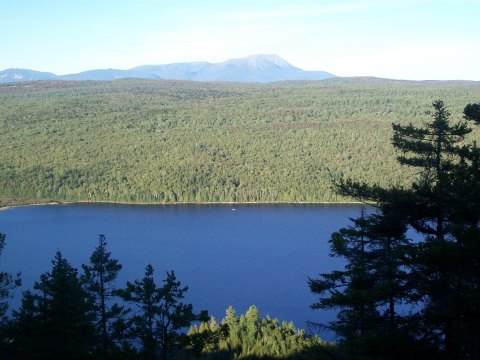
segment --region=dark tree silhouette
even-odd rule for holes
[[[480,188],[479,153],[475,143],[470,144],[465,140],[472,130],[466,121],[450,123],[450,114],[442,101],[433,102],[432,120],[421,126],[393,124],[393,146],[401,153],[398,157],[399,163],[418,170],[410,188],[373,186],[351,180],[340,181],[336,186],[338,193],[374,203],[383,219],[386,215],[399,224],[407,224],[421,236],[420,240],[406,247],[404,267],[408,267],[407,273],[397,273],[404,278],[409,301],[417,304],[418,313],[411,317],[402,319],[416,340],[425,341],[434,346],[448,359],[477,359],[480,355],[479,347],[480,321],[479,303],[480,295],[480,265],[475,254],[479,254],[480,244]],[[478,104],[469,104],[464,111],[464,118],[478,122]],[[401,289],[400,278],[394,280],[388,287],[392,294]],[[392,305],[395,297],[389,297],[390,324],[395,325],[395,316]],[[374,227],[366,230],[369,238],[375,238]],[[375,261],[369,260],[367,265],[375,268]],[[391,224],[382,229],[387,232],[392,228]],[[321,287],[317,290],[329,289]],[[376,288],[371,289],[375,294]]]
[[[16,288],[21,285],[20,273],[16,274],[16,276],[6,272],[0,272],[0,325],[4,318],[5,314],[8,308],[8,303],[7,299],[12,295],[12,291]],[[6,235],[1,233],[0,234],[0,257],[5,246]]]
[[[35,283],[35,293],[25,292],[20,310],[14,313],[15,326],[18,332],[14,346],[16,352],[21,358],[78,359],[86,359],[91,357],[93,353],[94,334],[93,317],[91,310],[91,305],[88,301],[88,295],[83,289],[76,270],[69,263],[58,251],[52,262],[52,270],[41,275],[40,281]]]
[[[367,356],[392,351],[393,345],[391,340],[401,335],[403,323],[396,311],[396,306],[409,298],[408,276],[405,270],[406,257],[410,244],[404,235],[405,224],[392,217],[376,214],[366,216],[363,212],[360,218],[352,220],[354,226],[341,229],[333,234],[330,240],[331,255],[344,258],[346,262],[345,269],[319,275],[321,279],[309,279],[309,285],[312,292],[321,296],[318,302],[311,307],[315,309],[325,309],[338,308],[339,312],[336,321],[330,323],[327,327],[334,330],[340,337],[347,353]],[[379,348],[380,343],[384,344]]]
[[[111,253],[107,251],[107,243],[104,235],[99,235],[98,244],[90,258],[90,263],[82,266],[84,273],[81,277],[82,282],[87,292],[92,298],[97,319],[96,326],[101,339],[101,352],[104,359],[109,357],[109,348],[113,345],[112,338],[109,328],[110,323],[122,316],[123,308],[116,304],[110,304],[111,299],[114,297],[114,282],[123,266],[117,262],[119,261],[111,258]]]
[[[8,299],[13,296],[13,293],[16,288],[21,285],[20,273],[17,273],[16,276],[6,272],[0,271],[0,357],[4,356],[10,346],[11,338],[11,334],[8,334],[9,331],[8,326],[8,318],[6,315],[8,308]],[[0,233],[0,258],[5,245],[5,241],[7,235]]]
[[[474,121],[478,124],[480,124],[480,104],[478,103],[474,103],[472,104],[468,104],[464,109],[464,116],[466,119]]]
[[[155,283],[153,266],[149,264],[146,268],[144,279],[128,282],[126,288],[116,291],[120,297],[136,306],[136,310],[129,321],[131,336],[141,341],[145,358],[152,359],[159,355],[165,360],[170,350],[182,345],[184,340],[187,340],[186,335],[179,330],[189,327],[193,321],[209,319],[206,313],[194,314],[192,304],[185,304],[181,301],[189,287],[181,287],[180,283],[176,278],[173,271],[167,273],[163,286],[159,287]]]

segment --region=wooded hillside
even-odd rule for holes
[[[48,199],[64,201],[187,202],[315,202],[348,200],[335,195],[331,188],[331,181],[343,177],[384,185],[392,183],[408,183],[412,171],[398,165],[391,141],[391,123],[421,123],[430,118],[425,114],[434,99],[443,99],[453,115],[461,114],[464,106],[480,99],[480,82],[415,82],[362,78],[340,78],[314,82],[284,82],[265,85],[255,84],[211,83],[140,80],[123,80],[108,82],[89,82],[45,81],[0,85],[0,201],[4,203],[13,199]]]

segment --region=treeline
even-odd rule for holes
[[[426,120],[425,112],[433,98],[445,98],[454,114],[460,113],[463,105],[480,97],[480,85],[475,82],[414,82],[367,79],[334,79],[316,82],[286,82],[267,85],[136,80],[105,82],[39,82],[0,85],[0,149],[0,201],[7,203],[29,199],[46,199],[62,201],[112,201],[169,203],[176,202],[303,202],[337,201],[352,199],[332,191],[331,180],[349,177],[372,184],[409,184],[412,172],[401,168],[395,161],[395,152],[388,142],[391,135],[390,122],[420,124]]]
[[[431,359],[466,360],[480,359],[480,150],[475,141],[465,141],[472,132],[471,124],[480,125],[480,104],[468,104],[464,110],[464,121],[451,121],[449,109],[439,100],[433,103],[432,120],[420,126],[393,124],[392,142],[397,151],[399,164],[415,169],[416,174],[410,187],[370,185],[353,179],[343,179],[335,184],[340,193],[375,204],[377,211],[370,215],[364,214],[353,220],[351,227],[341,229],[333,234],[330,241],[332,256],[343,257],[345,268],[320,275],[319,279],[311,279],[309,283],[311,290],[320,297],[313,309],[339,309],[337,320],[325,325],[334,330],[340,338],[339,346],[332,350],[332,359]]]
[[[194,312],[192,304],[185,303],[184,298],[188,288],[178,281],[173,271],[168,271],[161,284],[157,284],[153,266],[147,264],[144,277],[119,288],[115,287],[115,280],[122,266],[108,251],[105,237],[100,235],[98,244],[91,256],[89,264],[84,264],[80,273],[57,251],[50,271],[42,274],[32,289],[23,292],[21,306],[7,317],[8,301],[14,289],[20,285],[20,274],[14,275],[0,271],[0,358],[6,359],[197,359],[285,358],[299,357],[320,350],[326,345],[317,337],[307,336],[304,330],[296,330],[293,324],[268,318],[261,319],[257,308],[253,306],[243,315],[237,316],[233,308],[227,309],[226,316],[219,324],[204,311]],[[5,235],[0,234],[0,254],[5,244]]]
[[[244,314],[238,316],[233,308],[229,307],[226,312],[226,316],[218,323],[213,317],[207,322],[202,322],[198,328],[195,324],[188,333],[192,340],[192,347],[195,351],[195,355],[205,359],[223,359],[230,358],[241,359],[248,358],[252,359],[273,358],[299,358],[321,354],[329,346],[317,336],[308,336],[304,330],[297,330],[292,322],[280,322],[276,319],[272,319],[268,316],[262,319],[256,306],[252,305]]]

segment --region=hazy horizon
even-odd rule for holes
[[[417,80],[480,80],[480,53],[476,48],[480,32],[477,22],[480,11],[480,3],[476,0],[429,0],[355,1],[351,0],[333,1],[300,0],[292,4],[288,1],[254,0],[231,3],[216,0],[208,1],[181,0],[174,2],[143,0],[133,2],[128,0],[104,1],[85,0],[80,2],[46,0],[39,3],[32,0],[20,0],[4,4],[3,9],[8,16],[0,23],[0,39],[4,48],[0,62],[0,69],[21,68],[64,75],[95,69],[129,69],[136,66],[201,61],[215,63],[256,54],[276,54],[295,66],[304,70],[329,72],[339,76],[371,76],[394,79]]]

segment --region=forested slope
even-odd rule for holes
[[[0,202],[23,199],[48,199],[64,201],[193,202],[233,201],[238,202],[311,202],[348,200],[336,196],[330,188],[332,180],[345,176],[353,179],[386,185],[390,183],[408,183],[410,174],[397,164],[391,142],[391,123],[420,123],[428,118],[425,114],[434,99],[442,99],[450,108],[451,114],[461,114],[464,105],[480,100],[480,82],[413,82],[363,78],[339,78],[315,82],[284,82],[265,85],[255,84],[209,83],[144,80],[123,80],[108,82],[90,82],[43,81],[0,85]]]

